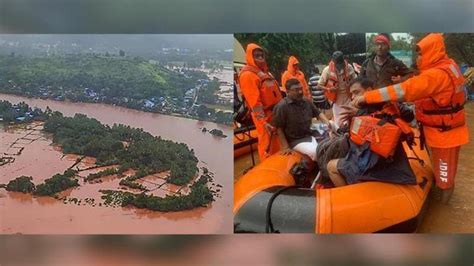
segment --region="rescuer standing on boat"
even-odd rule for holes
[[[424,38],[416,45],[418,55],[416,61],[420,74],[401,83],[366,92],[363,96],[355,97],[352,105],[359,106],[365,103],[370,104],[391,101],[406,101],[415,103],[416,118],[422,125],[423,135],[426,139],[426,143],[430,147],[434,173],[437,186],[442,190],[441,201],[447,204],[454,189],[454,180],[456,173],[460,147],[469,142],[468,130],[465,120],[465,112],[463,107],[465,100],[465,94],[463,89],[464,79],[458,66],[446,53],[443,35],[436,33],[431,33]]]
[[[246,53],[246,60],[247,64],[242,68],[239,78],[241,90],[247,104],[251,111],[252,119],[256,127],[258,139],[258,150],[260,161],[262,161],[270,155],[279,151],[279,142],[275,132],[275,128],[270,123],[272,119],[272,109],[282,98],[278,83],[273,76],[269,72],[265,57],[265,54],[262,48],[255,44],[251,43],[247,46]]]
[[[298,59],[294,56],[290,56],[288,62],[287,70],[282,74],[281,83],[282,87],[282,91],[286,93],[288,88],[285,85],[288,80],[294,78],[298,80],[302,86],[303,92],[304,97],[308,99],[308,100],[312,100],[312,98],[311,94],[309,90],[308,84],[306,81],[304,73],[300,70],[300,67]]]

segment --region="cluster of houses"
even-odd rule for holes
[[[185,93],[184,99],[179,99],[175,97],[162,96],[160,97],[153,97],[146,99],[134,99],[127,97],[107,97],[90,88],[83,88],[79,99],[77,97],[79,93],[71,91],[60,89],[56,91],[52,91],[50,87],[41,87],[36,95],[31,95],[29,96],[38,97],[44,99],[53,99],[59,101],[63,101],[67,98],[71,100],[78,100],[97,103],[101,102],[115,104],[115,105],[124,106],[132,105],[133,108],[138,109],[142,109],[148,111],[156,111],[164,113],[172,113],[189,114],[193,106],[196,107],[196,99],[199,88],[209,81],[201,80],[194,88],[189,88]],[[72,99],[71,95],[75,96]]]
[[[39,109],[37,108],[32,109],[28,107],[25,108],[24,103],[19,103],[21,104],[14,105],[10,108],[6,109],[4,107],[0,113],[0,122],[17,123],[27,122],[30,121],[34,120],[39,117],[43,116],[44,113]]]

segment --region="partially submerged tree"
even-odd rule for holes
[[[6,190],[9,191],[27,193],[31,193],[36,190],[35,189],[35,185],[32,181],[32,177],[30,176],[20,176],[9,182],[6,186]]]

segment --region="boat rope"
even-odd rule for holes
[[[287,190],[291,188],[300,187],[298,186],[288,186],[290,187],[285,187],[281,188],[275,192],[269,200],[267,204],[266,213],[266,225],[265,232],[268,233],[280,233],[279,231],[274,229],[273,224],[271,218],[271,211],[273,203],[277,196],[286,190]]]
[[[407,145],[414,155],[416,157],[407,157],[408,160],[412,159],[416,160],[421,164],[419,165],[424,166],[424,160],[421,159],[414,150],[412,146],[414,146],[407,143]]]

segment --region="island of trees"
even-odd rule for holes
[[[164,212],[184,210],[193,209],[197,207],[205,207],[214,200],[212,192],[208,187],[207,184],[210,180],[210,175],[202,175],[191,187],[191,191],[188,195],[180,196],[174,195],[163,198],[143,193],[138,194],[134,193],[112,190],[106,190],[100,191],[104,194],[102,197],[105,201],[105,205],[113,205],[126,206],[130,205],[138,208],[142,208]]]
[[[24,193],[32,193],[37,189],[32,181],[32,177],[30,176],[21,176],[17,178],[14,178],[16,179],[10,181],[5,187],[7,191],[21,192]]]
[[[202,132],[208,132],[214,136],[222,138],[226,138],[227,137],[223,132],[222,130],[216,129],[208,130],[205,126],[203,129],[202,127]]]
[[[45,182],[36,186],[32,181],[32,176],[21,176],[14,179],[9,182],[6,186],[6,190],[10,191],[26,193],[32,193],[39,196],[51,196],[57,193],[65,190],[72,187],[79,186],[78,180],[74,178],[77,172],[73,170],[67,170],[62,174],[57,174],[50,178],[45,180]]]
[[[190,183],[198,174],[197,159],[193,150],[188,148],[186,144],[161,139],[139,129],[115,124],[111,127],[102,124],[98,121],[81,114],[77,114],[73,117],[65,117],[59,112],[41,112],[41,117],[44,121],[44,131],[52,134],[54,143],[60,145],[65,153],[96,157],[96,166],[117,166],[87,176],[84,181],[91,181],[107,175],[117,174],[121,178],[120,185],[147,191],[144,187],[135,181],[146,176],[165,171],[171,171],[166,182],[182,186]],[[208,171],[190,186],[191,192],[187,195],[178,195],[161,198],[144,194],[127,193],[118,191],[113,193],[125,193],[126,197],[121,205],[131,205],[141,208],[164,211],[174,211],[203,206],[213,201],[212,191],[206,186],[210,177]],[[53,196],[59,192],[75,186],[80,186],[76,178],[77,170],[69,169],[63,173],[55,175],[41,184],[34,186],[31,177],[22,176],[11,181],[6,186],[7,190],[34,194],[40,196]],[[123,173],[132,168],[136,174],[124,177]],[[25,110],[29,110],[28,105],[24,105]],[[16,108],[12,104],[10,108]]]
[[[67,189],[72,187],[79,186],[78,180],[74,178],[77,172],[71,169],[67,169],[63,174],[56,174],[52,177],[50,179],[46,179],[45,182],[36,186],[36,189],[33,194],[40,196],[50,196]]]
[[[151,174],[169,170],[171,171],[168,182],[178,185],[187,184],[196,174],[198,170],[197,165],[198,161],[192,149],[190,150],[186,144],[161,139],[161,137],[155,137],[143,130],[115,124],[111,127],[102,124],[98,121],[81,114],[77,114],[73,117],[64,117],[60,112],[55,112],[45,121],[44,131],[53,134],[53,142],[63,147],[63,152],[88,156],[97,158],[96,164],[101,166],[114,165],[120,165],[117,173],[122,173],[130,168],[136,170],[140,177]],[[123,143],[128,143],[127,148]]]

